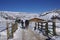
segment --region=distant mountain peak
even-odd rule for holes
[[[60,15],[60,9],[55,9],[57,10],[48,11],[41,14],[40,15],[40,16],[44,16],[48,14],[55,14],[53,15],[58,14]]]

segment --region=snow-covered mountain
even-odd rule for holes
[[[5,19],[13,20],[17,18],[24,19],[28,19],[36,17],[38,17],[38,14],[37,13],[33,13],[25,12],[17,12],[5,11],[0,11],[0,19],[3,20],[1,19],[7,20]]]
[[[0,11],[0,20],[4,19],[3,20],[9,19],[10,20],[15,20],[17,18],[25,20],[28,19],[28,20],[32,18],[40,18],[48,21],[49,20],[56,19],[60,21],[60,10],[54,10],[52,11],[48,11],[41,14],[37,13],[33,13],[25,12],[17,12],[5,11]]]
[[[60,21],[60,10],[55,10],[53,11],[45,12],[41,14],[40,13],[40,18],[47,20],[47,21],[50,20],[56,19]]]

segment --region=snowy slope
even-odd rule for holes
[[[40,13],[40,18],[44,19],[48,21],[48,20],[52,20],[53,17],[56,17],[58,19],[55,21],[60,20],[60,10],[55,10],[53,11],[45,12],[41,14]]]
[[[25,12],[17,12],[5,11],[0,11],[0,15],[1,17],[6,19],[7,18],[11,20],[18,18],[23,19],[27,19],[35,17],[38,17],[38,14],[37,13],[33,13]]]

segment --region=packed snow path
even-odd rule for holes
[[[29,28],[27,29],[23,29],[19,28],[14,35],[14,38],[12,39],[8,39],[11,40],[46,40],[41,38],[42,37],[39,37],[41,36],[35,33],[30,29]]]

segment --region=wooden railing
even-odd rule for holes
[[[15,23],[11,23],[11,27],[9,29],[9,23],[7,23],[7,40],[14,37],[13,34],[14,36],[14,32],[18,29],[18,25],[15,21]]]

